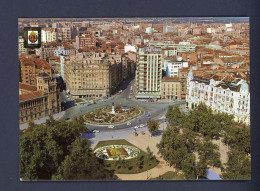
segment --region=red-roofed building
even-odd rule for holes
[[[51,76],[52,76],[52,72],[51,67],[47,62],[45,59],[37,58],[19,57],[20,69],[20,82],[31,85],[36,85],[36,76],[40,74],[42,71],[43,66],[44,68],[44,72]]]
[[[29,120],[33,120],[52,115],[61,111],[61,105],[59,91],[57,88],[57,84],[56,81],[52,81],[50,76],[47,73],[43,72],[37,76],[36,81],[37,85],[35,86],[22,83],[19,83],[19,106],[20,104],[19,111],[20,123],[25,123],[29,121]]]

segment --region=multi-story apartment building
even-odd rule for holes
[[[250,95],[249,86],[246,80],[242,79],[234,78],[231,81],[230,79],[226,81],[221,79],[217,76],[210,78],[201,78],[193,76],[193,72],[191,70],[188,75],[187,84],[187,93],[186,100],[189,108],[192,109],[197,106],[200,102],[204,102],[204,103],[212,108],[213,112],[225,113],[233,115],[235,120],[246,124],[250,124]]]
[[[96,47],[97,40],[95,34],[90,31],[83,31],[81,32],[80,32],[79,36],[76,36],[76,48],[80,48],[87,47]]]
[[[160,98],[161,92],[162,67],[162,49],[151,47],[147,47],[143,48],[140,48],[137,56],[136,81],[137,90],[136,94],[136,98],[156,98],[154,99]]]
[[[53,74],[57,74],[61,75],[61,64],[60,59],[61,61],[60,57],[56,56],[52,56],[54,57],[50,57],[48,61],[50,66],[51,66],[51,68],[53,72]]]
[[[57,33],[56,33],[54,28],[45,28],[47,29],[43,29],[41,32],[41,41],[45,43],[48,42],[56,42],[57,40]]]
[[[160,43],[162,42],[150,42],[149,45],[151,46],[160,47],[164,49],[165,48],[176,48],[178,53],[181,52],[181,53],[184,52],[195,52],[196,48],[196,45],[192,44],[191,44],[188,42],[181,42],[178,44]]]
[[[182,57],[174,58],[169,57],[164,59],[164,65],[166,72],[166,76],[169,77],[176,77],[180,76],[178,75],[179,73],[179,69],[183,68],[187,68],[188,66],[188,62],[182,60]]]
[[[71,51],[74,51],[76,54],[78,52],[77,49],[73,48],[68,48],[70,49],[63,47],[65,46],[60,46],[55,50],[54,51],[54,56],[58,56],[62,55],[66,56],[70,55]]]
[[[118,83],[117,80],[117,65],[115,62],[113,63],[110,62],[107,57],[102,57],[94,58],[88,57],[90,58],[84,58],[79,60],[75,60],[69,61],[65,64],[65,80],[67,87],[73,97],[78,98],[85,98],[90,99],[100,97],[109,97],[116,89]]]
[[[71,40],[71,28],[67,28],[69,27],[65,28],[62,28],[62,40],[64,41]]]
[[[42,48],[41,56],[40,54],[41,58],[46,59],[50,57],[54,56],[54,53],[57,48],[55,46],[44,44],[46,45],[42,45],[41,50]]]
[[[51,78],[48,74],[43,71],[37,77],[37,85],[34,86],[25,84],[23,83],[19,83],[19,106],[20,104],[19,111],[20,123],[25,123],[31,120],[33,120],[52,115],[61,111],[61,104],[59,92],[59,89],[57,89],[57,85],[56,81],[51,79]]]
[[[189,68],[183,68],[179,70],[179,77],[181,85],[180,86],[181,99],[184,100],[185,100],[186,96],[187,82],[187,78],[189,70]]]
[[[27,48],[24,48],[24,39],[20,36],[19,35],[18,44],[18,53],[19,55],[23,54],[27,54]]]
[[[169,99],[174,101],[177,100],[181,100],[181,83],[179,78],[177,77],[165,77],[162,79],[161,86],[161,98],[164,99]]]
[[[44,67],[46,73],[51,76],[52,75],[52,71],[50,66],[47,62],[46,60],[39,58],[31,58],[23,56],[20,56],[19,58],[20,70],[20,82],[31,85],[35,85],[37,84],[36,77],[37,76],[41,73],[42,73],[42,67]]]

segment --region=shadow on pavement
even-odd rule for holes
[[[81,137],[84,138],[91,139],[96,137],[95,133],[83,133]]]
[[[157,132],[152,133],[152,136],[158,136],[162,135],[162,130],[158,130]]]

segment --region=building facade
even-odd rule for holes
[[[161,86],[161,99],[169,99],[174,101],[181,100],[181,86],[180,79],[177,77],[165,77],[162,79]]]
[[[140,48],[137,56],[136,81],[137,92],[136,93],[136,98],[160,98],[161,92],[162,66],[162,49],[150,47],[145,47],[147,48]]]
[[[240,79],[236,79],[236,82],[231,82],[223,81],[219,79],[209,79],[194,77],[191,70],[188,75],[187,84],[187,92],[186,101],[190,109],[193,109],[201,102],[205,103],[208,106],[212,108],[213,112],[218,113],[225,113],[229,114],[234,115],[234,119],[237,121],[242,122],[248,125],[250,124],[250,96],[249,87],[246,80]]]
[[[20,71],[20,82],[30,85],[37,85],[37,81],[36,78],[41,72],[42,74],[42,68],[44,67],[46,73],[51,76],[52,75],[52,71],[50,66],[45,59],[37,58],[30,58],[22,56],[19,57]]]
[[[45,43],[48,42],[56,42],[57,40],[57,33],[56,33],[54,28],[48,28],[46,29],[41,31],[41,41]]]
[[[24,39],[21,37],[19,37],[18,42],[18,53],[19,55],[23,54],[27,54],[27,48],[24,48]]]
[[[64,41],[71,40],[71,28],[67,28],[69,27],[65,28],[62,28],[62,40]]]
[[[183,61],[182,58],[182,57],[175,58],[171,58],[169,57],[164,59],[164,66],[166,70],[166,76],[169,77],[178,77],[179,75],[179,69],[183,68],[187,68],[188,66],[188,62]]]
[[[76,98],[84,98],[91,99],[101,97],[109,97],[116,89],[118,83],[117,80],[117,63],[112,63],[106,58],[90,59],[92,58],[85,58],[81,60],[68,61],[65,65],[65,74],[64,76],[67,88],[72,96]]]
[[[35,86],[25,84],[21,83],[19,85],[19,113],[20,121],[19,119],[20,124],[28,122],[28,121],[38,119],[44,117],[50,116],[61,111],[61,104],[59,92],[56,81],[52,81],[50,76],[47,73],[43,72],[37,76],[37,85]]]

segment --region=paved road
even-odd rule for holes
[[[112,131],[126,129],[133,129],[134,126],[146,123],[149,118],[145,114],[150,113],[150,117],[154,119],[158,119],[162,117],[166,114],[168,106],[171,105],[182,105],[186,103],[184,102],[167,102],[163,101],[157,102],[151,102],[136,100],[132,94],[131,96],[131,86],[134,87],[134,80],[131,81],[128,81],[124,83],[121,87],[122,92],[121,94],[117,94],[107,99],[107,100],[90,105],[84,104],[86,105],[78,105],[70,108],[66,110],[64,115],[62,119],[67,119],[67,118],[71,119],[76,116],[101,108],[107,106],[111,106],[113,102],[116,106],[117,105],[136,106],[144,109],[145,112],[142,116],[138,117],[142,120],[139,122],[135,119],[131,120],[131,125],[129,126],[126,125],[127,122],[123,123],[124,124],[117,125],[112,129],[107,128],[107,125],[101,125],[103,126],[87,124],[89,125],[87,125],[90,130],[97,129],[101,131]]]

